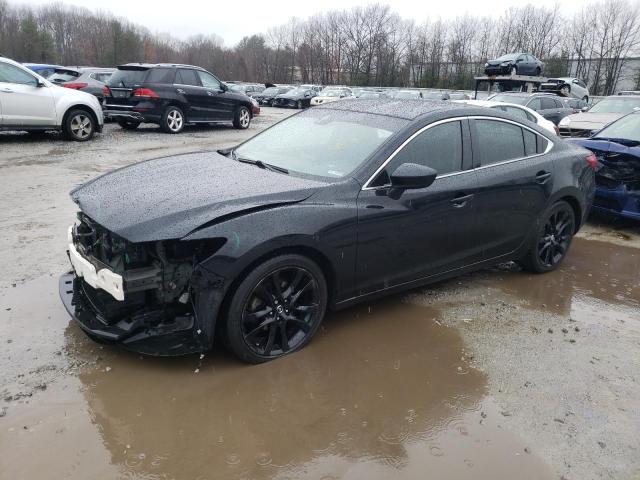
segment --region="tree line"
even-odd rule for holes
[[[462,16],[447,20],[428,20],[421,23],[400,17],[389,5],[375,4],[342,11],[337,10],[315,15],[305,20],[291,18],[284,24],[244,38],[236,46],[226,47],[218,35],[196,35],[182,41],[168,34],[154,33],[142,26],[104,12],[93,12],[85,8],[56,3],[35,7],[11,5],[5,0],[0,0],[0,53],[20,61],[75,65],[110,66],[131,62],[173,62],[199,65],[228,80],[285,83],[300,81],[304,83],[451,88],[472,88],[474,75],[481,73],[485,62],[502,54],[519,51],[528,52],[545,61],[547,76],[566,76],[573,64],[573,74],[588,81],[592,94],[609,94],[614,92],[626,62],[640,51],[640,0],[603,0],[587,5],[570,17],[563,16],[557,7],[550,8],[527,5],[508,9],[499,18]],[[640,71],[635,74],[640,89]]]

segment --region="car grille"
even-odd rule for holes
[[[564,137],[583,138],[588,138],[591,134],[591,130],[585,129],[574,129],[566,127],[559,127],[560,136]]]

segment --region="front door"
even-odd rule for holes
[[[0,103],[2,107],[2,118],[1,123],[5,126],[53,126],[55,122],[55,106],[51,89],[61,87],[40,86],[36,77],[18,67],[7,63],[0,62]]]
[[[381,290],[461,267],[474,261],[476,219],[475,214],[476,204],[474,196],[477,187],[475,173],[464,169],[464,159],[470,155],[467,120],[453,120],[428,127],[398,151],[384,168],[360,193],[358,199],[358,226],[357,289],[359,295]],[[416,163],[429,166],[438,171],[438,176],[432,185],[426,188],[410,190],[398,190],[390,185],[390,175],[402,163]]]
[[[197,71],[202,86],[206,91],[207,114],[211,119],[219,121],[227,121],[233,119],[235,108],[235,103],[231,97],[223,89],[220,81],[214,76],[204,71]]]

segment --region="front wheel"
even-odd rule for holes
[[[180,133],[184,129],[185,123],[185,119],[183,111],[179,108],[174,106],[169,106],[164,112],[161,121],[160,126],[162,130],[166,133],[175,134]]]
[[[63,132],[65,137],[70,140],[81,142],[87,141],[91,139],[95,132],[95,127],[93,117],[87,111],[79,109],[73,110],[66,116],[63,127]]]
[[[240,106],[235,113],[233,122],[233,126],[238,129],[246,129],[250,126],[251,117],[250,113],[247,107],[243,106]]]
[[[236,356],[249,363],[262,363],[296,351],[307,345],[318,329],[325,313],[328,295],[326,282],[322,270],[312,261],[306,257],[295,254],[286,254],[272,258],[257,266],[241,281],[233,295],[227,312],[226,325],[227,343]]]
[[[566,201],[559,201],[546,210],[542,216],[540,225],[533,243],[529,251],[520,262],[524,269],[536,273],[543,273],[551,271],[557,268],[566,255],[570,246],[575,229],[575,214],[573,209]]]

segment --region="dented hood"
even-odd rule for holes
[[[73,200],[85,214],[107,229],[132,242],[139,242],[181,238],[202,225],[250,210],[275,208],[284,204],[299,202],[307,198],[324,184],[317,182],[263,169],[253,165],[241,163],[214,152],[207,152],[166,157],[142,162],[103,175],[73,190],[70,194]]]

